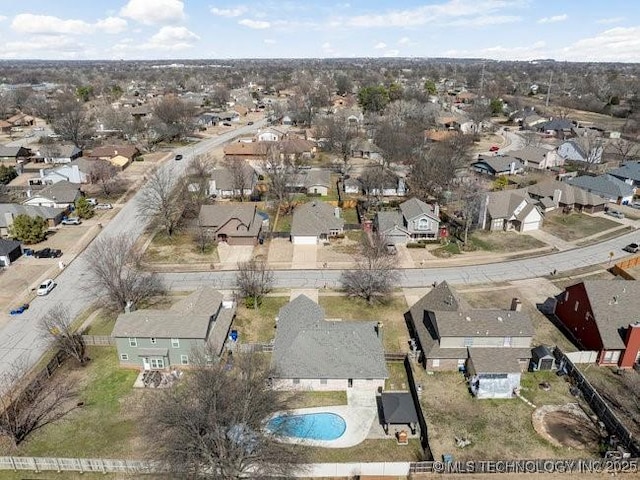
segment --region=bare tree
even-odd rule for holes
[[[204,226],[201,220],[199,215],[195,221],[196,223],[194,228],[193,226],[192,234],[193,238],[202,254],[205,254],[211,245],[212,237],[209,229]]]
[[[323,150],[339,156],[346,168],[354,143],[358,137],[359,133],[357,124],[351,122],[345,113],[338,113],[331,116],[326,116],[317,120],[316,125],[316,135],[321,141]]]
[[[579,146],[582,149],[582,153],[584,157],[584,162],[581,163],[584,165],[584,171],[588,173],[596,164],[601,164],[604,150],[604,141],[602,137],[594,134],[587,134],[576,139]]]
[[[270,145],[267,150],[266,157],[262,164],[263,171],[267,174],[268,180],[268,195],[277,201],[279,211],[284,214],[289,213],[293,206],[291,206],[289,188],[295,172],[294,166],[289,161],[282,157],[276,145]]]
[[[80,102],[73,94],[62,94],[57,100],[55,117],[53,117],[52,124],[54,130],[58,134],[65,140],[72,142],[77,148],[82,148],[90,137],[92,129],[89,117],[84,103]]]
[[[0,375],[0,402],[0,435],[5,436],[16,447],[32,433],[62,418],[77,406],[76,402],[72,401],[76,395],[73,385],[63,379],[57,378],[48,378],[36,379],[25,386],[21,384],[28,370],[24,365],[14,364],[9,370]]]
[[[224,163],[224,166],[230,174],[231,178],[232,189],[234,193],[241,201],[245,201],[245,190],[251,187],[251,169],[244,160],[227,159]]]
[[[458,220],[461,225],[463,237],[462,240],[466,247],[468,244],[469,234],[478,226],[480,213],[484,205],[486,196],[486,191],[477,184],[470,185],[459,185],[459,216]]]
[[[194,106],[176,97],[169,96],[164,98],[154,107],[154,129],[161,139],[171,141],[180,140],[193,131],[195,127],[194,114],[195,116],[195,110]]]
[[[265,430],[265,423],[277,413],[287,413],[294,395],[270,387],[274,373],[262,357],[255,354],[233,355],[233,368],[229,369],[224,362],[205,363],[201,361],[181,381],[179,388],[168,389],[148,397],[144,427],[147,438],[154,443],[153,457],[162,462],[176,478],[233,480],[248,478],[288,478],[301,469],[306,460],[306,451],[289,443],[278,441],[277,435],[286,433],[286,423],[272,431]]]
[[[378,233],[374,233],[369,236],[363,235],[355,268],[343,272],[341,279],[342,288],[348,296],[361,298],[372,304],[376,301],[384,301],[392,291],[398,278],[398,273],[395,267],[397,263],[395,258],[386,251],[387,240],[385,236]]]
[[[76,360],[82,365],[87,361],[86,352],[86,346],[80,332],[72,326],[73,319],[67,307],[61,304],[58,304],[50,309],[45,316],[40,319],[39,329],[42,337],[48,341],[56,350],[62,351]]]
[[[610,144],[617,161],[622,164],[628,160],[633,159],[640,157],[640,146],[638,143],[632,142],[622,139],[618,139]]]
[[[129,236],[122,234],[117,236],[101,237],[93,242],[88,257],[88,267],[89,279],[87,286],[92,292],[103,299],[107,306],[117,311],[123,311],[128,303],[136,304],[162,293],[164,289],[156,274],[143,271],[139,269],[143,253]]]
[[[248,298],[252,299],[254,309],[257,309],[262,298],[265,295],[271,290],[273,283],[273,271],[269,269],[265,261],[261,261],[254,259],[238,264],[238,270],[236,276],[236,283],[238,287],[240,295],[244,298]]]
[[[207,154],[202,154],[196,156],[189,165],[183,182],[186,183],[186,187],[182,187],[183,203],[184,206],[182,214],[182,218],[194,218],[198,217],[202,206],[208,202],[210,197],[210,184],[212,171],[214,167],[214,161],[213,157]],[[179,197],[181,193],[180,187],[177,184],[175,194]]]
[[[121,180],[116,178],[118,173],[118,169],[110,161],[102,159],[97,159],[92,162],[89,172],[89,179],[92,184],[98,184],[101,188],[103,195],[108,196],[112,194],[121,184]]]
[[[164,168],[156,168],[149,176],[146,184],[141,193],[140,201],[138,204],[138,215],[150,222],[152,227],[161,227],[170,238],[173,235],[179,224],[184,208],[184,203],[185,191],[187,187],[186,182],[182,177],[177,179],[173,176],[171,170]]]

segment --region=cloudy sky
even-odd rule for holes
[[[13,59],[154,59],[344,57],[474,57],[521,60],[540,58],[575,61],[607,61],[640,62],[640,9],[634,0],[573,0],[565,1],[535,0],[264,0],[97,0],[0,0],[0,58]]]

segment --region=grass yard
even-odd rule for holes
[[[455,372],[440,372],[429,375],[419,366],[414,368],[415,379],[425,387],[421,395],[421,403],[429,431],[429,442],[434,459],[441,459],[443,454],[452,454],[455,460],[462,461],[474,459],[487,459],[562,458],[584,457],[587,452],[568,448],[559,448],[552,445],[536,433],[532,425],[532,408],[519,399],[487,399],[479,400],[472,397],[462,374]],[[472,443],[463,449],[456,447],[455,437],[469,439]],[[571,397],[567,397],[562,403],[570,401]],[[551,394],[556,394],[552,386]]]
[[[261,307],[256,310],[246,307],[243,302],[239,303],[236,313],[236,317],[231,328],[238,330],[239,338],[242,343],[268,343],[275,338],[275,319],[278,314],[279,309],[289,302],[289,297],[263,297]]]
[[[19,455],[98,458],[135,458],[140,456],[136,434],[137,423],[135,417],[143,412],[134,407],[140,404],[144,392],[133,392],[133,384],[137,375],[137,371],[120,369],[115,348],[105,347],[90,347],[87,352],[91,360],[86,367],[79,367],[70,362],[62,368],[54,378],[58,375],[78,377],[79,401],[84,402],[84,406],[77,408],[63,419],[32,434],[19,448]]]
[[[356,209],[355,208],[345,209],[347,208],[343,209],[342,210],[341,215],[345,222],[346,223],[351,224],[355,224],[359,223],[358,221],[358,217]]]
[[[576,242],[577,246],[585,246],[590,245],[596,243],[602,242],[609,239],[618,237],[625,234],[635,230],[633,226],[621,226],[621,228],[614,231],[607,232],[594,238],[587,239],[587,240]],[[627,218],[631,218],[628,215]]]
[[[556,375],[555,371],[539,371],[537,372],[526,372],[522,374],[521,381],[521,395],[538,407],[544,405],[559,405],[567,403],[577,402],[577,399],[571,396],[569,392],[570,385],[567,381],[567,376],[560,377]],[[539,387],[542,382],[548,382],[551,388],[548,392]]]
[[[406,372],[404,365],[404,362],[387,362],[386,364],[389,374],[389,378],[385,382],[385,391],[404,390],[409,390],[409,385]]]
[[[403,315],[407,308],[405,300],[399,297],[395,297],[385,304],[370,304],[357,298],[349,298],[341,296],[321,296],[318,303],[324,308],[327,318],[332,318],[346,320],[366,320],[381,321],[383,325],[383,345],[386,352],[408,352],[409,335]]]
[[[273,231],[282,232],[291,232],[292,214],[288,214],[286,215],[280,215],[278,218],[277,225],[274,226]]]
[[[291,409],[319,407],[338,405],[347,405],[347,398],[346,391],[305,391],[303,392],[297,392],[295,397],[290,406]]]
[[[448,258],[454,255],[460,254],[462,253],[460,249],[459,245],[457,241],[452,241],[445,245],[432,250],[431,254],[439,258]]]
[[[143,261],[150,263],[169,263],[206,264],[219,261],[217,250],[211,241],[203,253],[192,234],[185,232],[179,232],[170,237],[163,233],[156,233],[144,254]]]
[[[612,228],[620,227],[620,223],[608,219],[603,217],[592,216],[582,213],[574,212],[566,215],[559,212],[554,212],[545,216],[545,220],[542,228],[547,232],[569,242],[579,240]]]
[[[410,439],[408,445],[401,446],[397,445],[395,439],[383,439],[381,440],[366,440],[354,447],[342,448],[298,447],[306,450],[310,458],[310,462],[317,463],[373,462],[402,462],[419,461],[423,458],[419,439]]]
[[[546,247],[546,244],[528,235],[514,232],[483,232],[477,231],[471,237],[471,242],[478,248],[482,250],[499,253],[510,253],[541,248]]]
[[[103,335],[111,335],[114,326],[118,315],[118,313],[108,311],[104,309],[101,309],[91,323],[88,328],[85,332],[86,335],[94,335],[98,336]]]

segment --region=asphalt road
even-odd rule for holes
[[[30,303],[30,307],[24,314],[14,317],[0,332],[0,393],[3,389],[1,379],[3,374],[15,366],[28,367],[36,363],[46,349],[44,342],[39,338],[38,321],[53,305],[64,304],[74,317],[86,310],[97,297],[91,292],[84,288],[86,276],[86,259],[90,252],[90,248],[73,260],[56,279],[56,286],[50,294],[44,297],[38,297]],[[213,138],[201,141],[197,144],[180,148],[173,152],[183,154],[183,160],[177,161],[171,159],[159,167],[173,172],[177,175],[184,172],[193,157],[204,153],[229,141],[237,136],[255,131],[266,124],[266,120],[260,120],[253,125],[238,128]],[[145,225],[137,216],[137,207],[140,200],[139,191],[100,232],[99,237],[112,236],[124,234],[137,239],[142,233]]]

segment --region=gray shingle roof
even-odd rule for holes
[[[471,165],[474,166],[483,163],[489,166],[492,171],[496,173],[505,172],[510,172],[511,164],[515,162],[515,168],[516,170],[520,169],[524,166],[522,161],[516,158],[509,156],[503,156],[500,155],[491,157],[487,156],[479,156],[478,160]]]
[[[624,163],[621,167],[608,171],[609,174],[621,179],[630,179],[636,182],[640,182],[640,164],[639,160],[634,162],[630,162]]]
[[[608,200],[598,195],[586,191],[562,181],[548,179],[527,188],[528,193],[537,197],[546,197],[553,198],[555,190],[560,190],[561,193],[560,204],[567,205],[576,205],[589,206],[602,205],[608,203]]]
[[[47,220],[57,218],[65,209],[41,206],[33,206],[10,203],[0,203],[0,227],[6,228],[8,226],[6,220],[6,213],[11,213],[14,217],[21,214],[25,214],[31,217],[41,217]]]
[[[206,339],[208,335],[211,318],[218,312],[223,300],[222,294],[210,287],[203,287],[175,304],[168,310],[139,310],[129,313],[120,314],[117,319],[112,333],[112,337],[169,338]],[[217,328],[215,322],[212,328]]]
[[[618,178],[611,175],[605,174],[606,175],[592,176],[585,175],[566,180],[567,183],[587,191],[593,193],[610,198],[628,197],[633,195],[633,187]]]
[[[469,356],[472,361],[475,372],[479,374],[504,373],[520,373],[521,369],[518,360],[520,358],[530,358],[530,349],[494,348],[468,348]]]
[[[233,190],[235,185],[234,174],[229,168],[215,168],[211,173],[211,180],[215,181],[216,188],[220,190]],[[250,165],[245,162],[242,165],[245,182],[245,190],[253,187],[255,171]]]
[[[546,122],[536,125],[536,128],[543,130],[557,130],[555,131],[564,130],[570,130],[575,126],[571,121],[564,119],[553,119]]]
[[[381,339],[376,335],[376,321],[325,321],[324,310],[309,298],[302,294],[280,309],[278,319],[273,355],[273,363],[279,378],[322,379],[379,379],[388,377]]]
[[[7,255],[9,254],[18,248],[20,248],[21,244],[19,241],[4,239],[0,239],[0,255]]]
[[[436,312],[437,329],[441,337],[482,337],[486,336],[497,337],[523,337],[532,336],[534,332],[533,326],[528,315],[524,312],[496,309],[475,309],[466,311],[452,312]]]
[[[74,203],[79,194],[80,188],[79,184],[74,184],[67,181],[63,180],[34,193],[33,196],[37,196],[55,200],[56,203]]]
[[[76,155],[82,151],[74,145],[68,144],[61,145],[59,144],[53,144],[51,145],[44,145],[40,146],[37,152],[37,156],[41,157],[62,158],[70,158]]]
[[[376,214],[377,223],[379,231],[384,233],[392,229],[397,226],[403,230],[406,231],[405,227],[403,225],[403,219],[402,214],[398,211],[381,211]]]
[[[625,349],[624,340],[621,333],[621,329],[626,329],[629,325],[637,321],[640,308],[640,281],[623,281],[592,280],[582,282],[590,303],[592,312],[605,349]]]
[[[335,207],[327,203],[319,201],[312,201],[299,206],[294,210],[291,229],[291,234],[295,236],[317,236],[324,233],[328,234],[330,230],[339,230],[343,228],[344,224],[344,219],[335,217]]]
[[[200,223],[203,227],[215,229],[220,229],[232,219],[236,219],[247,228],[240,230],[236,232],[228,231],[227,234],[233,237],[235,232],[238,236],[257,236],[262,226],[262,220],[257,212],[257,208],[254,204],[244,203],[230,203],[226,204],[202,205],[199,216]]]
[[[399,207],[402,214],[405,219],[410,220],[415,218],[423,214],[425,214],[434,219],[439,220],[438,216],[434,214],[434,210],[432,206],[416,198],[412,198],[400,204]]]
[[[489,214],[493,219],[504,218],[510,218],[517,207],[524,201],[531,204],[535,203],[527,194],[526,190],[521,189],[519,190],[512,190],[492,192],[488,194],[489,201],[487,206]]]
[[[540,147],[530,146],[526,146],[521,149],[509,151],[509,155],[515,158],[532,163],[538,164],[542,162],[546,157],[550,150]]]
[[[0,145],[0,157],[17,157],[21,154],[28,156],[29,150],[23,147],[19,146],[8,146]]]

